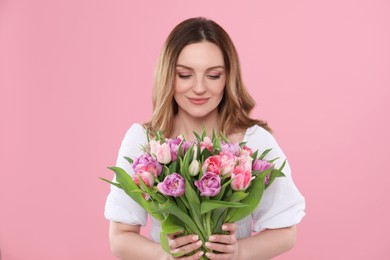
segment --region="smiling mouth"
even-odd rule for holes
[[[210,98],[188,98],[190,102],[194,104],[199,105],[206,103],[209,99]]]

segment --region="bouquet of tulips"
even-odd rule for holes
[[[167,235],[179,232],[183,235],[196,234],[204,244],[211,234],[222,234],[222,223],[236,222],[248,216],[256,209],[259,204],[264,190],[271,185],[275,178],[285,176],[282,172],[285,161],[279,169],[275,168],[273,163],[277,158],[270,160],[263,159],[271,149],[265,150],[261,155],[247,147],[245,143],[230,143],[223,134],[217,135],[213,132],[212,138],[206,136],[204,130],[201,135],[195,134],[197,141],[191,142],[180,136],[175,139],[166,139],[161,131],[156,131],[151,138],[147,132],[147,143],[143,148],[144,153],[136,158],[125,157],[132,165],[134,172],[132,177],[120,167],[109,167],[116,175],[116,183],[102,179],[123,190],[152,216],[161,222],[160,242],[165,251],[170,253]],[[203,247],[204,252],[210,249]],[[171,254],[177,257],[181,254]]]

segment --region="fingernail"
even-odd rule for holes
[[[210,236],[209,239],[211,241],[215,241],[216,237],[214,236]]]
[[[198,235],[196,235],[192,237],[193,242],[194,241],[197,241],[199,239]]]
[[[209,259],[210,258],[212,257],[211,253],[208,253],[207,251],[206,255]]]
[[[199,258],[200,257],[205,253],[202,251],[200,251],[198,254]]]
[[[202,241],[200,240],[195,244],[198,246],[202,245]]]
[[[227,226],[225,225],[223,225],[222,228],[223,230],[227,230]]]
[[[207,247],[209,247],[211,244],[212,243],[206,242],[205,245]]]

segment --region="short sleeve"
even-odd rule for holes
[[[106,219],[131,225],[137,225],[146,226],[147,212],[136,202],[123,191],[123,190],[111,185],[111,189],[106,201],[104,214]],[[128,130],[121,144],[118,155],[116,166],[117,166],[125,170],[128,174],[133,175],[133,170],[129,162],[124,157],[134,158],[140,155],[142,152],[141,146],[145,145],[147,141],[145,131],[142,125],[138,124],[133,124]],[[115,178],[114,176],[113,182],[115,182]]]
[[[285,177],[276,178],[272,184],[265,191],[258,207],[252,214],[253,224],[253,231],[258,232],[267,229],[272,229],[288,227],[299,223],[305,214],[305,200],[295,185],[291,176],[291,167],[286,159],[286,164],[283,170]],[[264,158],[268,160],[280,157],[275,163],[275,165],[278,169],[286,158],[286,157],[274,138],[268,131],[258,126],[253,126],[255,127],[249,128],[246,136],[247,146],[255,150],[258,149],[260,154],[267,149],[272,148],[271,152]]]

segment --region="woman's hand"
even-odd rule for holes
[[[228,235],[213,235],[209,237],[209,241],[205,243],[206,247],[213,250],[213,253],[207,251],[206,256],[210,259],[237,259],[238,255],[238,245],[236,235],[237,223],[226,223],[222,225],[222,230],[230,232]]]
[[[169,244],[171,252],[172,253],[182,253],[182,257],[175,258],[172,256],[170,256],[170,259],[181,259],[186,260],[199,259],[203,255],[202,251],[197,252],[194,254],[190,256],[185,256],[188,254],[198,249],[202,246],[202,242],[197,235],[191,235],[176,237],[179,233],[175,233],[177,234],[172,234],[168,235]]]

